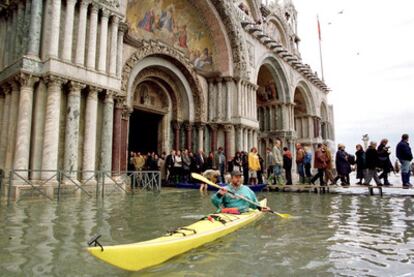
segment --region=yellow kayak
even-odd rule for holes
[[[107,263],[125,270],[136,271],[160,264],[178,255],[215,240],[237,230],[262,217],[263,213],[257,210],[251,210],[240,215],[224,214],[219,213],[210,215],[190,225],[179,228],[161,237],[151,240],[137,243],[112,246],[95,247],[86,248],[91,254]],[[265,199],[260,202],[262,207],[267,207],[267,200]]]

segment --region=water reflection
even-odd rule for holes
[[[100,199],[77,196],[63,198],[59,203],[42,200],[27,199],[11,205],[0,204],[0,249],[0,275],[9,276],[33,275],[40,276],[161,276],[216,276],[224,274],[228,276],[300,276],[321,275],[356,276],[399,275],[412,274],[414,266],[414,211],[412,198],[404,198],[302,194],[261,194],[269,198],[269,203],[273,209],[295,215],[293,220],[281,220],[273,215],[267,215],[261,221],[217,241],[183,255],[156,267],[137,273],[125,272],[104,264],[92,257],[85,251],[86,241],[96,233],[102,234],[103,245],[136,242],[160,236],[167,230],[193,222],[213,209],[208,196],[197,191],[166,190],[159,194],[142,193],[131,196],[116,194]]]

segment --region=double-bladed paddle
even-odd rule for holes
[[[205,177],[197,173],[191,173],[192,178],[196,179],[202,182],[218,189],[225,189],[217,184],[216,184]],[[262,208],[260,204],[253,201],[241,195],[228,190],[226,190],[227,192],[228,193],[237,197],[257,207]],[[282,214],[269,209],[267,211],[271,213],[279,216],[282,218],[289,218],[292,216],[288,214]]]

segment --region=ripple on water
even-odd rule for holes
[[[377,198],[354,196],[299,194],[265,194],[269,199],[269,204],[274,210],[295,215],[292,219],[284,220],[269,214],[258,222],[216,241],[177,257],[163,264],[132,275],[105,264],[92,257],[85,251],[86,241],[96,233],[102,234],[101,242],[106,245],[136,242],[153,238],[164,234],[167,230],[192,223],[213,210],[209,198],[201,195],[196,191],[166,191],[159,194],[141,193],[130,196],[115,194],[99,199],[76,196],[63,198],[60,203],[37,200],[27,200],[7,206],[0,206],[0,246],[0,265],[1,275],[12,276],[30,275],[63,276],[241,276],[411,276],[414,268],[414,210],[412,198]]]

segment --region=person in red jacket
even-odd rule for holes
[[[311,179],[311,183],[314,185],[316,180],[319,178],[320,183],[321,187],[325,185],[324,178],[324,173],[327,167],[327,162],[328,158],[327,157],[326,152],[321,143],[319,143],[317,147],[317,149],[315,153],[314,163],[314,167],[318,170],[317,174]]]

